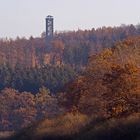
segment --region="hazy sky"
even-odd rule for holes
[[[54,16],[55,20],[55,30],[60,31],[67,30],[88,29],[95,28],[103,26],[117,26],[123,24],[136,24],[140,22],[140,0],[0,0],[0,38],[5,37],[10,37],[14,38],[17,36],[23,37],[22,36],[28,37],[31,35],[35,36],[39,36],[45,29],[45,17],[49,14]]]

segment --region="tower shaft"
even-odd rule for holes
[[[53,29],[54,31],[53,24],[53,17],[49,15],[46,17],[46,39],[48,40],[53,38],[53,31],[54,33]]]

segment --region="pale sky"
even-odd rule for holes
[[[140,0],[0,0],[0,38],[7,37],[15,38],[16,36],[23,37],[23,36],[27,37],[32,36],[36,37],[40,35],[45,29],[45,17],[48,15],[54,15],[54,20],[55,30],[58,31],[72,30],[83,29],[90,29],[105,26],[118,26],[122,24],[136,24],[140,23]]]

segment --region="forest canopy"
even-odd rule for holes
[[[4,102],[0,102],[0,129],[3,131],[16,130],[24,127],[38,120],[45,118],[52,118],[63,114],[66,118],[70,119],[69,115],[75,117],[74,114],[78,113],[82,115],[82,118],[86,118],[90,116],[94,120],[101,120],[113,118],[126,117],[134,113],[139,113],[140,101],[139,87],[140,83],[140,38],[139,36],[140,30],[131,24],[130,26],[117,27],[111,28],[112,27],[82,31],[62,33],[56,34],[54,38],[50,44],[45,44],[44,38],[30,38],[29,40],[17,38],[16,40],[1,40],[0,43],[0,62],[0,100]],[[30,55],[27,54],[31,51]]]

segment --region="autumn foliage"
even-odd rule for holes
[[[53,118],[54,117],[61,112],[61,108],[58,108],[57,101],[56,97],[51,96],[49,90],[48,91],[45,87],[41,88],[38,94],[34,95],[28,92],[23,92],[21,93],[16,90],[12,89],[8,89],[8,88],[0,92],[0,101],[1,99],[0,106],[0,130],[3,131],[9,131],[18,130],[24,127],[26,127],[30,124],[36,121],[44,118],[46,117],[50,118],[49,117]]]
[[[139,120],[140,106],[140,37],[135,37],[140,34],[140,30],[131,24],[130,26],[121,27],[93,29],[89,31],[83,31],[71,32],[55,34],[54,38],[51,43],[46,45],[43,38],[17,39],[15,41],[11,40],[1,40],[0,49],[2,48],[0,72],[1,89],[0,94],[0,130],[16,130],[27,127],[27,129],[23,129],[20,134],[24,136],[24,132],[31,136],[35,133],[37,137],[55,136],[57,140],[57,136],[70,136],[73,140],[75,135],[78,140],[84,130],[86,131],[85,138],[89,134],[93,135],[92,131],[89,130],[94,128],[94,134],[100,134],[98,130],[102,130],[103,131],[102,135],[104,136],[104,132],[107,133],[106,127],[109,123],[109,132],[115,133],[110,129],[112,128],[116,131],[116,127],[121,128],[127,128],[127,124],[119,125],[127,117],[127,123],[136,123],[135,119]],[[18,53],[14,53],[14,57],[9,54],[6,58],[8,47],[18,43],[21,47],[9,50],[9,52],[18,52],[19,48],[20,58]],[[43,120],[28,127],[28,125],[42,119]],[[30,88],[36,89],[33,95],[30,91]],[[27,50],[33,52],[26,58],[27,53]],[[28,89],[29,87],[29,90],[24,91],[24,87]]]
[[[78,78],[75,82],[69,85],[68,89],[68,93],[65,97],[66,99],[64,103],[72,111],[74,107],[81,112],[87,114],[96,114],[97,116],[101,116],[106,118],[115,117],[127,116],[133,113],[139,112],[140,100],[140,72],[139,63],[138,58],[139,60],[139,54],[138,52],[140,48],[140,38],[133,38],[135,39],[127,40],[117,44],[115,48],[107,49],[100,53],[91,57],[89,64],[83,76]]]

